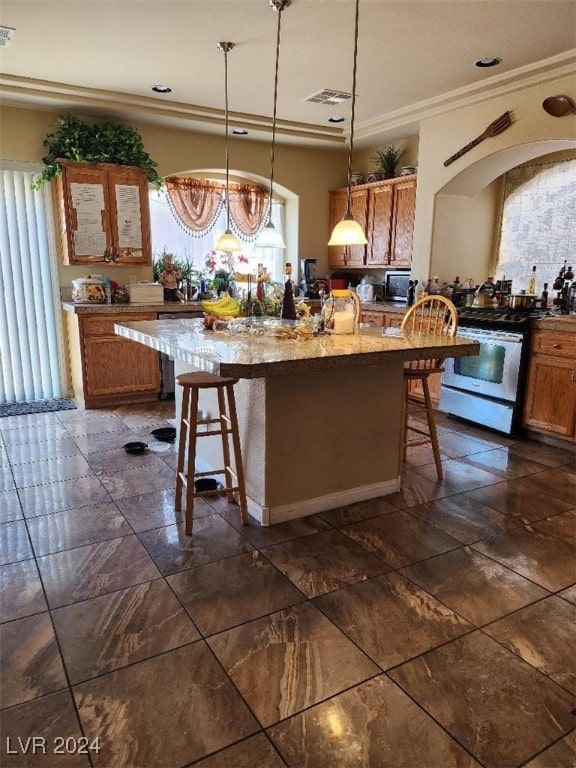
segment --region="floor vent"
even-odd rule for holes
[[[335,105],[351,99],[351,94],[346,92],[325,88],[305,98],[304,101],[315,103],[320,103],[330,105]]]

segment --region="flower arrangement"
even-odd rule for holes
[[[205,257],[205,264],[206,272],[210,275],[220,272],[224,272],[228,274],[235,273],[239,264],[248,264],[250,260],[243,254],[238,254],[236,258],[233,254],[222,253],[215,250],[210,250]]]
[[[248,264],[250,260],[243,254],[236,255],[218,252],[213,249],[206,254],[205,259],[205,271],[211,282],[211,288],[218,293],[229,290],[231,280],[233,280],[239,264]]]

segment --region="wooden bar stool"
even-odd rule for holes
[[[430,375],[443,372],[443,358],[405,362],[404,368],[403,436],[401,458],[405,462],[407,447],[431,444],[439,481],[443,480],[443,471],[440,451],[428,381]],[[419,300],[406,312],[401,325],[402,331],[409,333],[423,333],[438,337],[453,337],[456,333],[458,325],[457,309],[451,301],[440,295],[430,295]],[[414,394],[411,385],[415,382],[420,382],[422,387],[427,424],[427,428],[423,429],[413,424],[409,426],[410,404],[421,406],[420,396]],[[415,439],[408,439],[409,430],[422,436]]]
[[[176,511],[181,510],[182,492],[186,487],[186,518],[185,531],[188,536],[192,534],[194,498],[226,493],[229,503],[233,501],[233,494],[238,492],[242,521],[244,525],[248,524],[247,506],[236,407],[233,387],[239,379],[222,377],[204,372],[192,372],[178,376],[176,380],[183,390],[179,437],[175,506]],[[195,463],[197,438],[221,435],[224,468],[205,472],[196,472]],[[219,412],[218,417],[209,419],[198,419],[198,409],[199,393],[200,389],[217,389]],[[210,475],[225,475],[225,487],[212,490],[197,491],[195,480]],[[235,469],[230,466],[230,456],[229,435],[232,435]],[[198,425],[218,424],[219,428],[198,432]],[[187,454],[187,465],[185,470],[186,452]]]

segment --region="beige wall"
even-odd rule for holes
[[[287,259],[318,258],[318,276],[325,274],[327,269],[328,212],[329,190],[346,184],[346,149],[301,148],[290,145],[276,145],[275,180],[280,188],[286,188],[298,201],[291,200],[288,209],[299,213],[288,222],[287,243]],[[146,150],[158,164],[158,172],[163,176],[183,171],[207,169],[222,169],[224,164],[224,137],[215,136],[138,122],[130,122],[141,133]],[[38,163],[45,152],[42,142],[46,135],[54,130],[53,124],[58,112],[8,107],[0,107],[0,160],[25,163]],[[269,178],[270,144],[230,137],[230,173],[261,178],[264,182]],[[149,276],[152,271],[118,267],[113,270],[106,265],[109,275],[120,282],[127,282],[130,275],[137,275],[138,279]],[[87,272],[83,267],[61,267],[61,284],[69,284],[70,280]]]

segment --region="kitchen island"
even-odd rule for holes
[[[478,345],[465,339],[431,337],[424,334],[404,335],[394,328],[389,335],[373,329],[350,335],[321,336],[302,341],[245,333],[233,334],[205,331],[201,321],[182,319],[115,324],[115,333],[174,357],[176,375],[194,369],[240,378],[235,388],[238,409],[249,512],[265,526],[397,492],[400,487],[400,455],[403,391],[403,365],[406,360],[477,355]],[[198,445],[200,469],[205,470],[222,465],[214,438],[206,438]],[[200,409],[207,415],[215,415],[216,406],[209,393],[201,392]]]

